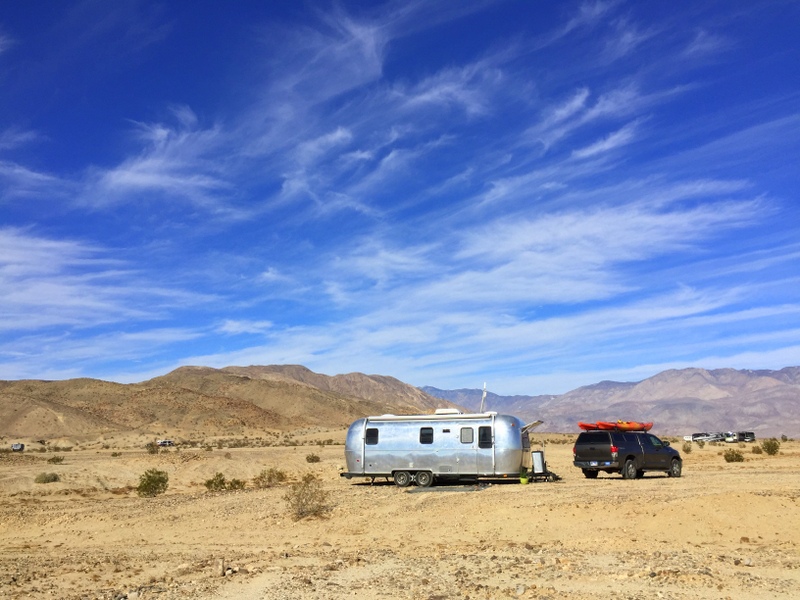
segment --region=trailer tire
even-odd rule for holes
[[[433,476],[431,472],[427,471],[419,471],[416,475],[416,482],[418,486],[423,488],[430,487],[433,482]]]
[[[407,487],[411,482],[411,475],[406,471],[397,471],[393,473],[393,479],[395,484],[399,487]]]

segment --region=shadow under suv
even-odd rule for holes
[[[645,432],[597,431],[580,432],[573,449],[574,466],[581,468],[586,478],[596,478],[599,472],[619,473],[626,479],[633,479],[642,477],[645,471],[659,471],[667,473],[671,477],[680,477],[682,470],[682,460],[679,452],[669,446],[669,442],[663,441],[654,435]]]

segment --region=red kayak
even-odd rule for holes
[[[595,423],[589,423],[579,422],[578,424],[579,428],[585,431],[597,430],[632,431],[648,431],[652,428],[653,424],[652,422],[638,422],[628,421],[606,422],[599,421]]]

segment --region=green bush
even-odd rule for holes
[[[306,457],[306,461],[309,463],[319,463],[321,459],[318,455],[311,453],[313,454],[308,454]]]
[[[211,478],[204,482],[205,487],[210,491],[223,491],[244,489],[246,486],[246,482],[239,479],[235,479],[227,480],[222,473],[218,472]]]
[[[788,441],[788,437],[784,434],[782,435],[781,436],[781,440],[782,442],[786,442]]]
[[[744,457],[741,451],[731,448],[724,451],[723,456],[725,461],[729,463],[732,462],[744,462]]]
[[[222,473],[218,472],[211,478],[205,481],[204,486],[210,491],[221,491],[225,489],[226,485],[226,481],[224,476]]]
[[[53,464],[59,464],[63,463],[65,457],[58,455],[57,456],[53,456],[47,460],[48,463]]]
[[[698,440],[697,443],[698,447],[702,449],[705,445],[705,441],[701,440]]]
[[[304,476],[301,481],[293,484],[284,496],[289,512],[294,520],[299,520],[311,516],[321,516],[328,512],[331,508],[328,502],[328,494],[321,488],[321,481],[312,474],[309,473]]]
[[[762,448],[759,446],[756,445],[752,447],[752,453],[755,454],[762,454],[763,452]]]
[[[45,484],[48,483],[56,482],[60,481],[60,476],[56,473],[49,473],[43,472],[36,476],[35,483]]]
[[[683,443],[682,450],[684,454],[689,454],[693,451],[692,445],[689,441]]]
[[[245,488],[246,484],[244,480],[234,478],[226,482],[226,490],[240,490]]]
[[[159,448],[156,442],[151,442],[146,443],[145,448],[148,454],[158,454],[159,450]]]
[[[274,468],[261,470],[261,473],[253,478],[253,486],[257,489],[262,489],[272,487],[278,484],[286,481],[287,477],[284,471]]]
[[[761,447],[766,454],[772,456],[776,455],[779,451],[781,443],[775,438],[770,438],[772,439],[765,440],[761,443]]]
[[[155,469],[150,469],[140,476],[139,484],[136,489],[139,496],[144,497],[153,497],[165,493],[168,487],[168,473]]]

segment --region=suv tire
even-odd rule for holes
[[[636,479],[637,475],[637,469],[635,463],[633,459],[628,459],[624,464],[622,471],[622,475],[624,479]]]
[[[680,477],[682,472],[682,463],[677,459],[673,459],[671,463],[670,469],[668,472],[668,477]]]

